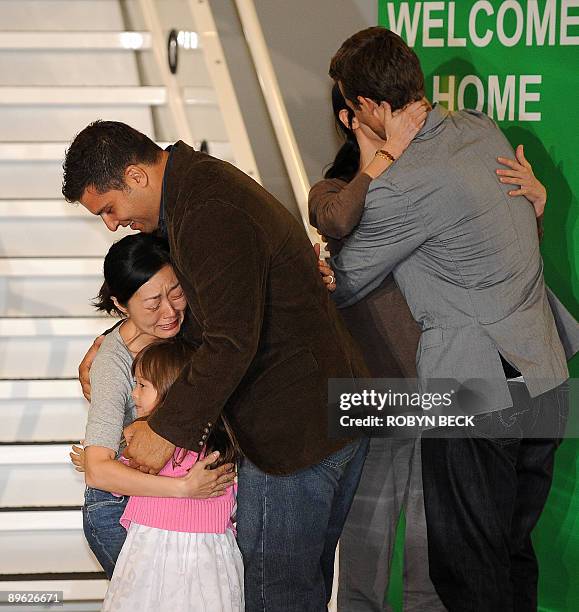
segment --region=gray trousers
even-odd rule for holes
[[[406,515],[406,530],[404,556],[404,612],[437,612],[445,610],[436,593],[429,577],[427,537],[421,471],[420,440],[406,439],[372,438],[359,485],[340,540],[338,607],[338,612],[384,612],[393,609],[386,603],[397,525],[403,507]]]

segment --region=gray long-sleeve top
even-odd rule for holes
[[[92,445],[105,447],[114,450],[118,455],[121,451],[121,441],[123,434],[123,428],[133,422],[136,417],[136,409],[131,395],[134,384],[131,368],[133,359],[120,334],[120,326],[113,329],[105,338],[90,369],[91,395],[91,401],[85,435],[85,447]]]

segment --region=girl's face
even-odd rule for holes
[[[187,305],[184,293],[176,277],[172,266],[166,265],[147,282],[141,286],[129,300],[126,307],[119,306],[128,316],[141,333],[163,339],[174,337],[180,330]]]
[[[157,391],[150,382],[142,377],[140,372],[137,368],[135,375],[136,384],[132,392],[132,396],[134,401],[138,418],[149,415],[152,412],[156,405],[157,399]]]

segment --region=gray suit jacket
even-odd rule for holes
[[[480,112],[468,110],[452,113],[437,104],[429,114],[425,124],[402,157],[370,186],[362,219],[342,250],[331,262],[337,278],[337,289],[333,296],[339,308],[350,306],[371,292],[392,271],[422,331],[417,354],[418,378],[452,378],[462,382],[476,378],[485,381],[485,400],[490,411],[512,405],[498,352],[523,374],[530,394],[536,397],[568,379],[566,359],[546,292],[533,207],[525,199],[508,197],[509,186],[499,183],[496,176],[497,156],[514,157],[511,146],[492,120]]]

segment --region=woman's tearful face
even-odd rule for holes
[[[130,299],[127,305],[127,309],[129,317],[141,332],[162,339],[170,338],[176,335],[181,327],[187,305],[184,293],[172,267],[168,264],[158,272],[139,288]]]

